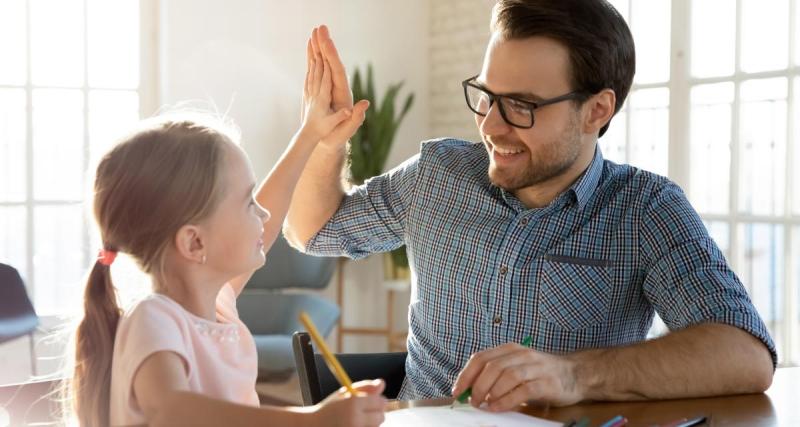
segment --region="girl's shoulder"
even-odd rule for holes
[[[158,313],[180,316],[185,309],[176,302],[165,295],[157,293],[152,293],[143,297],[134,303],[125,311],[125,315],[122,317],[135,317],[147,314]]]
[[[168,336],[186,339],[197,336],[201,339],[210,334],[214,336],[233,334],[235,330],[244,327],[238,316],[235,293],[229,285],[225,285],[217,297],[216,306],[216,321],[205,319],[190,312],[166,295],[155,293],[143,297],[126,310],[118,325],[117,338],[127,339],[133,336]]]
[[[119,332],[124,333],[128,330],[147,332],[154,330],[181,330],[187,328],[190,323],[185,309],[176,302],[164,295],[153,293],[139,300],[126,310],[120,321],[118,328]]]
[[[136,372],[143,362],[152,354],[165,351],[174,353],[181,357],[186,369],[187,377],[194,373],[194,354],[192,348],[192,324],[181,311],[183,309],[179,304],[160,294],[153,294],[140,299],[126,310],[119,322],[115,337],[112,367],[112,377],[116,376],[119,384],[132,384]]]

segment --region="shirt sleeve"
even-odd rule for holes
[[[309,254],[324,256],[347,256],[354,259],[363,258],[373,253],[390,251],[403,245],[407,215],[414,197],[418,171],[419,155],[416,155],[385,174],[371,178],[362,185],[354,188],[347,194],[339,208],[328,222],[307,244],[306,250]]]
[[[185,328],[190,327],[177,311],[166,302],[155,299],[147,299],[138,304],[120,326],[116,339],[119,348],[115,355],[115,362],[120,364],[119,371],[122,375],[126,384],[130,384],[131,390],[131,397],[134,377],[141,364],[152,354],[163,351],[168,351],[177,354],[183,360],[187,378],[192,374],[192,370],[188,338],[188,332]]]
[[[648,266],[645,275],[643,287],[646,296],[670,330],[682,329],[692,325],[706,322],[723,323],[743,329],[763,342],[770,352],[775,366],[777,365],[777,355],[774,343],[764,323],[739,279],[729,267],[723,255],[708,233],[701,219],[677,185],[670,183],[661,187],[652,197],[642,220],[641,232],[642,252]]]

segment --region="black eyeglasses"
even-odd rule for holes
[[[494,103],[498,101],[500,115],[509,125],[520,128],[531,128],[534,124],[534,110],[544,106],[568,100],[579,99],[585,99],[589,93],[583,90],[575,91],[556,97],[535,102],[508,96],[495,94],[480,86],[475,83],[476,75],[462,82],[466,101],[470,110],[481,116],[486,116]]]

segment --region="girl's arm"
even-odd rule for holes
[[[303,107],[301,117],[302,124],[291,140],[288,146],[276,164],[259,186],[255,198],[257,202],[271,213],[270,219],[264,226],[263,240],[265,251],[268,251],[280,232],[290,204],[295,188],[308,160],[320,140],[333,132],[345,127],[358,129],[350,124],[352,113],[352,108],[343,108],[335,112],[331,110],[332,70],[329,62],[319,54],[315,54],[311,46],[310,38],[307,47],[307,72],[303,92]],[[229,282],[238,295],[253,272],[249,272]]]
[[[135,374],[133,385],[136,399],[150,426],[241,426],[261,425],[268,426],[341,426],[356,427],[379,426],[383,419],[385,401],[380,395],[383,389],[383,383],[358,383],[358,390],[364,393],[354,397],[346,397],[340,393],[336,393],[318,405],[310,407],[251,407],[215,399],[190,391],[183,359],[175,353],[164,351],[153,354],[144,361]]]

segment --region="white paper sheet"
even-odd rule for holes
[[[415,407],[387,412],[382,427],[517,427],[562,427],[561,423],[546,420],[529,416],[516,412],[493,413],[474,408],[470,406],[458,406],[452,410],[448,405],[440,407]]]

